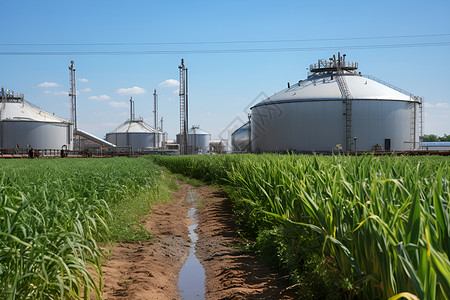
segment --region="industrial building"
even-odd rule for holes
[[[374,77],[357,72],[358,63],[345,61],[345,55],[339,55],[329,59],[321,60],[314,64],[310,65],[308,77],[292,85],[288,84],[286,88],[251,107],[251,123],[245,125],[234,132],[232,142],[236,150],[242,151],[242,145],[250,144],[253,153],[270,152],[330,152],[343,150],[348,152],[357,151],[403,151],[419,149],[419,135],[422,129],[422,113],[423,99]],[[250,136],[250,140],[245,140],[245,136]]]
[[[26,101],[23,94],[18,94],[2,88],[0,96],[1,101],[0,112],[0,148],[5,149],[5,148],[26,149],[30,148],[37,149],[72,149],[73,145],[72,140],[72,131],[73,133],[72,123],[65,120],[43,110]]]
[[[450,151],[450,142],[420,142],[420,148],[421,150],[430,151]]]

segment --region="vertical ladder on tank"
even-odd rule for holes
[[[5,108],[6,98],[5,91],[3,87],[1,89],[1,105],[0,114],[0,118],[1,120],[2,113]]]
[[[337,70],[336,79],[341,95],[342,99],[344,99],[345,107],[345,114],[346,120],[345,124],[346,134],[345,139],[346,147],[346,151],[349,152],[351,151],[351,147],[352,141],[351,143],[352,127],[352,97],[347,85],[343,72],[340,65],[340,57],[336,64]]]
[[[410,141],[412,144],[411,150],[415,150],[417,147],[417,134],[419,134],[419,137],[423,135],[423,98],[418,96],[410,95],[410,99],[412,100],[412,115],[410,127]],[[419,111],[417,111],[417,107],[418,107]],[[417,121],[418,118],[418,123]]]
[[[416,106],[417,108],[417,104],[414,100],[409,106],[411,111],[410,126],[410,141],[411,145],[410,150],[414,150],[416,145],[415,146],[416,140],[416,121],[417,121],[416,117],[417,115],[417,111]]]
[[[423,102],[423,97],[418,97],[419,99],[419,131],[419,136],[422,137],[423,135]]]

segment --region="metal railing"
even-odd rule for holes
[[[335,62],[331,61],[320,61],[317,63],[311,64],[309,68],[310,70],[315,69],[319,69],[317,70],[324,69],[337,68],[337,66]],[[358,63],[356,62],[347,62],[341,61],[340,63],[339,61],[340,68],[345,69],[349,68],[350,69],[357,69],[358,67]]]
[[[399,92],[409,96],[411,97],[415,97],[413,94],[396,86],[386,82],[376,77],[369,75],[361,75],[361,76],[375,81],[393,89]]]

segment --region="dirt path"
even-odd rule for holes
[[[104,299],[178,299],[178,274],[189,254],[190,242],[187,229],[191,221],[187,214],[190,206],[187,202],[187,194],[190,187],[186,184],[180,184],[181,189],[173,193],[173,202],[154,206],[149,219],[145,221],[144,225],[155,237],[153,241],[137,243],[119,243],[113,249],[112,257],[103,268],[104,282]]]
[[[145,221],[145,226],[156,237],[152,242],[130,243],[121,243],[114,247],[112,257],[103,268],[104,280],[104,299],[179,299],[179,292],[177,284],[179,271],[189,255],[190,243],[187,229],[191,221],[187,215],[190,205],[187,201],[188,190],[193,190],[196,198],[201,200],[202,206],[197,210],[198,226],[196,232],[199,238],[196,248],[196,254],[205,269],[206,276],[205,299],[294,299],[292,292],[285,290],[289,283],[278,274],[266,266],[251,254],[244,252],[233,246],[241,242],[236,233],[231,206],[231,201],[220,191],[207,186],[196,188],[180,182],[181,189],[173,194],[174,201],[167,204],[155,206],[149,220]]]
[[[197,233],[199,238],[196,249],[197,256],[204,266],[206,274],[206,299],[295,299],[295,294],[290,290],[286,290],[289,286],[288,280],[266,265],[251,253],[244,252],[235,246],[243,241],[238,237],[231,206],[231,202],[222,191],[213,189],[207,185],[196,190],[196,195],[206,203],[198,213],[198,224]]]

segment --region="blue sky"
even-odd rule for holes
[[[24,94],[27,100],[63,118],[69,119],[69,63],[74,59],[77,75],[79,128],[101,137],[125,121],[129,113],[128,103],[131,95],[136,102],[136,114],[153,126],[153,89],[157,89],[159,96],[160,116],[164,117],[164,128],[172,139],[179,130],[179,99],[175,82],[179,78],[178,67],[182,56],[189,70],[189,125],[199,125],[215,137],[227,138],[229,128],[245,119],[247,106],[262,94],[270,95],[286,87],[286,83],[306,78],[308,65],[320,58],[328,58],[339,50],[347,55],[347,61],[359,61],[359,71],[379,78],[425,99],[425,133],[450,134],[450,89],[448,74],[450,67],[450,1],[212,1],[17,1],[1,0],[2,26],[0,48],[0,86]],[[272,49],[265,52],[244,52],[243,49]],[[296,48],[288,52],[283,48]]]

